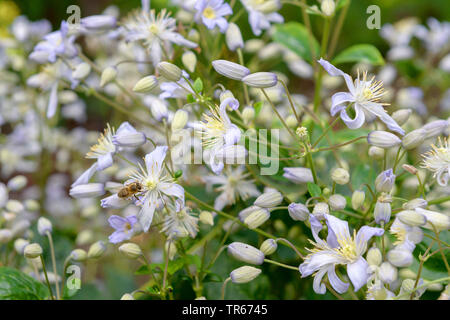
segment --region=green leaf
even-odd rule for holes
[[[306,27],[300,23],[296,22],[291,22],[284,24],[275,26],[275,31],[273,37],[275,41],[283,45],[294,52],[300,57],[307,61],[312,62],[312,56],[311,52],[313,49],[317,57],[319,54],[319,45],[316,39],[312,35],[312,44],[313,48],[311,51],[310,44],[309,33]]]
[[[192,94],[190,92],[187,96],[187,103],[194,103],[196,101]]]
[[[184,263],[187,265],[195,265],[199,270],[201,267],[201,258],[197,255],[186,255],[184,259]]]
[[[321,193],[321,188],[317,185],[311,182],[309,182],[308,181],[307,186],[308,191],[312,197],[318,197],[320,196],[322,192]]]
[[[340,53],[333,59],[332,63],[336,65],[349,62],[363,62],[371,64],[375,66],[382,65],[385,63],[383,58],[379,51],[375,46],[367,44],[359,44],[350,47],[344,50]]]
[[[201,79],[199,78],[197,78],[194,83],[193,86],[196,92],[199,93],[203,90],[203,83]]]
[[[260,112],[263,105],[263,102],[261,101],[257,101],[259,102],[254,103],[253,108],[254,106],[255,113],[255,117],[257,117]]]
[[[10,268],[6,267],[0,267],[0,300],[41,300],[45,299],[49,296],[49,292],[47,287],[33,278],[22,272],[15,269]]]

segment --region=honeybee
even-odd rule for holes
[[[136,194],[142,191],[143,189],[143,187],[141,183],[137,182],[133,182],[131,183],[126,185],[118,191],[117,195],[119,196],[117,197],[124,199],[129,198],[133,196],[136,197]]]

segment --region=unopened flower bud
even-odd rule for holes
[[[283,178],[284,177],[294,182],[305,183],[314,181],[311,170],[312,169],[300,167],[286,167],[282,169],[284,170]]]
[[[188,34],[187,39],[193,42],[199,42],[200,38],[200,35],[198,31],[194,28],[190,30]]]
[[[87,184],[83,184],[72,187],[69,192],[69,195],[74,198],[92,198],[100,196],[104,194],[105,194],[104,184],[100,183],[89,183]]]
[[[368,250],[366,258],[369,265],[379,266],[381,264],[382,260],[382,254],[380,250],[376,247],[372,247]]]
[[[411,265],[413,261],[413,257],[412,253],[408,250],[398,248],[394,248],[388,252],[387,257],[388,261],[393,265],[397,267],[407,267]]]
[[[216,60],[212,62],[213,68],[220,74],[228,78],[230,78],[236,80],[241,80],[246,76],[250,74],[250,70],[242,65],[225,60]]]
[[[417,198],[407,202],[402,205],[402,208],[406,210],[413,210],[417,208],[425,208],[428,206],[428,202],[425,200],[421,198]]]
[[[166,241],[165,246],[165,251],[168,255],[169,256],[169,260],[173,260],[177,252],[177,250],[176,246],[173,242],[169,241]]]
[[[175,82],[179,81],[181,79],[182,73],[181,69],[177,66],[171,63],[164,61],[162,62],[161,62],[157,65],[157,69],[160,75],[161,75],[166,79],[170,81]]]
[[[102,256],[106,250],[106,246],[104,242],[102,241],[98,241],[93,244],[90,247],[88,251],[88,258],[91,259],[96,259]]]
[[[425,217],[427,221],[423,228],[426,228],[432,230],[436,229],[438,231],[444,231],[449,230],[450,226],[450,216],[448,215],[433,211],[427,210],[420,208],[416,208],[415,211],[425,216]]]
[[[240,242],[234,242],[228,245],[228,253],[237,260],[256,265],[261,265],[264,261],[264,253],[256,248],[250,245]]]
[[[142,256],[142,251],[140,247],[137,244],[133,243],[124,243],[126,244],[122,244],[119,248],[119,251],[126,256],[132,259],[136,259]]]
[[[43,252],[42,247],[37,243],[34,243],[27,245],[24,250],[24,255],[26,258],[33,259],[39,257]]]
[[[214,218],[211,212],[207,211],[202,211],[199,216],[199,221],[203,223],[204,224],[214,225]]]
[[[243,266],[234,270],[230,273],[230,277],[232,282],[238,284],[247,283],[255,279],[261,272],[261,270],[257,268],[250,266]]]
[[[39,210],[40,209],[40,205],[39,202],[33,199],[29,199],[25,201],[25,206],[26,210],[33,212],[35,212]]]
[[[260,209],[262,210],[257,210],[249,214],[243,221],[244,224],[250,229],[255,229],[257,228],[267,221],[270,217],[270,213],[267,209],[263,208]]]
[[[401,291],[405,293],[412,293],[415,287],[415,280],[411,279],[406,279],[402,281],[401,287]]]
[[[310,213],[308,209],[304,204],[298,203],[291,203],[288,207],[288,211],[291,218],[296,221],[306,221],[308,218]]]
[[[392,118],[396,121],[399,126],[401,126],[407,122],[412,112],[412,110],[410,109],[403,109],[396,111],[393,113],[392,114]]]
[[[378,273],[380,280],[387,284],[390,284],[397,280],[398,274],[397,268],[396,268],[391,264],[388,262],[383,262],[380,267]]]
[[[405,279],[407,278],[412,279],[416,279],[417,275],[415,272],[410,269],[406,268],[403,268],[399,270],[399,275],[400,277]]]
[[[171,127],[172,131],[176,131],[182,129],[186,126],[188,119],[188,112],[182,109],[180,109],[175,112],[171,125]]]
[[[110,67],[105,68],[102,73],[101,75],[100,86],[102,87],[104,86],[115,79],[117,75],[117,69],[114,67],[108,66]]]
[[[375,186],[377,191],[380,192],[384,192],[389,193],[392,189],[394,185],[396,176],[393,174],[393,170],[391,169],[387,169],[389,170],[384,171],[378,175],[375,181]]]
[[[427,124],[422,127],[425,131],[425,139],[429,139],[437,136],[442,134],[449,126],[450,121],[446,120],[436,120]]]
[[[255,200],[254,205],[265,208],[270,208],[275,207],[281,203],[283,199],[283,197],[280,192],[276,191],[272,191],[274,192],[266,192],[261,195]]]
[[[150,108],[152,115],[155,119],[156,120],[160,122],[161,121],[168,118],[168,109],[166,103],[162,100],[158,98],[152,100]]]
[[[415,226],[421,226],[425,225],[426,221],[427,221],[424,215],[423,215],[419,213],[414,210],[405,210],[400,212],[396,215],[399,220],[406,225],[414,227]]]
[[[72,77],[77,80],[80,80],[86,78],[89,74],[91,70],[91,66],[87,63],[83,62],[83,63],[78,64],[75,69],[72,73]]]
[[[146,135],[142,132],[137,131],[132,125],[127,122],[123,122],[112,139],[113,144],[123,147],[131,147],[135,148],[140,146],[146,143]]]
[[[323,218],[325,214],[329,214],[329,207],[327,203],[323,202],[319,202],[314,206],[312,214],[318,218],[319,220]]]
[[[285,120],[286,123],[289,128],[293,128],[297,126],[298,124],[297,118],[293,115],[291,114],[287,116]],[[297,128],[296,131],[296,134],[300,136],[298,132],[297,131],[300,128]],[[301,131],[300,132],[301,134]]]
[[[2,208],[6,205],[6,201],[7,203],[9,197],[8,193],[8,189],[6,185],[0,182],[0,208]]]
[[[267,88],[272,87],[276,85],[278,81],[278,77],[275,73],[267,72],[259,72],[251,74],[250,74],[241,79],[247,85],[251,87],[260,88]]]
[[[251,121],[255,116],[255,111],[253,107],[248,106],[244,108],[242,112],[242,116],[243,120],[247,123]]]
[[[385,150],[382,148],[374,146],[371,146],[369,149],[368,153],[370,157],[376,159],[376,160],[383,159],[383,158],[385,154]]]
[[[368,134],[368,135],[367,139],[369,144],[373,146],[375,146],[386,149],[387,148],[391,148],[396,146],[400,144],[401,140],[395,135],[386,131],[373,131]]]
[[[74,249],[70,254],[70,259],[76,262],[82,262],[86,260],[88,256],[88,255],[85,250],[81,249]]]
[[[347,184],[349,181],[350,176],[347,170],[346,170],[342,168],[337,168],[332,171],[331,176],[332,180],[338,184],[341,185]]]
[[[94,15],[82,18],[80,21],[81,26],[87,29],[92,30],[97,30],[99,31],[107,29],[113,28],[116,26],[117,20],[115,16],[103,14],[101,15]]]
[[[25,187],[27,184],[27,179],[25,176],[21,175],[17,175],[8,181],[7,186],[9,190],[14,191],[18,191]]]
[[[120,300],[135,300],[133,296],[131,294],[127,293],[123,295]]]
[[[331,16],[334,14],[335,8],[335,4],[333,0],[323,0],[321,4],[321,11],[327,16]]]
[[[23,256],[25,247],[29,244],[29,241],[21,238],[14,240],[14,248],[17,253]],[[0,242],[2,242],[1,239],[1,235],[0,238]],[[1,234],[1,230],[0,232]]]
[[[244,44],[241,32],[238,26],[234,23],[229,23],[227,30],[225,34],[226,39],[226,43],[228,47],[231,51],[236,51],[236,49],[245,47],[244,46]]]
[[[44,217],[40,217],[38,220],[37,227],[38,231],[41,236],[45,236],[47,233],[47,232],[51,233],[52,231],[52,224],[49,219],[48,219]]]
[[[382,220],[385,224],[390,221],[391,211],[391,203],[392,201],[390,197],[386,196],[380,196],[377,201],[375,205],[374,212],[374,217],[377,224],[380,224]]]
[[[422,129],[416,129],[405,135],[402,140],[402,145],[404,149],[409,150],[413,149],[419,146],[424,142],[426,134],[426,130]]]
[[[267,239],[261,244],[260,249],[264,254],[266,256],[273,254],[277,249],[277,242],[273,239]]]
[[[19,213],[23,211],[25,209],[22,203],[17,200],[8,200],[5,207],[6,209],[6,210],[10,211],[14,213]]]
[[[351,199],[352,204],[352,208],[355,210],[357,210],[363,205],[365,198],[365,192],[362,190],[355,190],[352,195],[352,201]]]
[[[328,203],[333,211],[343,210],[346,206],[346,202],[347,204],[345,197],[339,194],[335,194],[331,196],[330,195],[328,202]]]
[[[135,85],[133,89],[134,92],[143,93],[147,93],[154,89],[158,84],[157,78],[155,76],[151,75],[140,79]]]
[[[182,62],[183,64],[189,72],[194,73],[197,62],[197,58],[195,54],[191,51],[186,51],[182,56]]]

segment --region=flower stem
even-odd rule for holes
[[[292,98],[288,89],[287,86],[284,81],[280,80],[278,80],[283,86],[285,90],[287,96],[291,107],[294,114],[296,118],[300,125],[300,119],[296,111],[295,106],[293,102]]]
[[[59,285],[57,280],[58,278],[58,274],[56,264],[55,253],[54,249],[53,240],[50,232],[48,231],[47,230],[47,234],[49,241],[50,249],[52,262],[54,275],[56,280],[56,285],[55,283],[56,291],[56,296],[59,301],[61,299]]]
[[[297,271],[300,270],[296,267],[288,265],[275,261],[268,259],[264,259],[264,262],[270,263],[284,268],[293,270]]]
[[[449,201],[450,201],[450,196],[445,196],[447,197],[444,197],[428,201],[428,205],[439,204]]]
[[[52,300],[55,300],[51,287],[50,282],[49,282],[47,273],[44,260],[42,255],[40,255],[40,257],[42,264],[44,274],[46,282],[47,285],[49,290],[50,296]],[[39,273],[37,276],[39,277]]]
[[[296,141],[297,141],[297,137],[295,134],[289,127],[281,116],[276,109],[275,105],[273,103],[269,97],[266,92],[262,87],[261,90],[269,103],[271,105],[272,109],[277,116],[280,120],[283,125],[291,135],[294,139]]]
[[[247,105],[250,105],[250,99],[249,97],[247,85],[243,82],[242,83],[244,91],[245,100]],[[244,65],[244,61],[243,54],[241,48],[237,48],[237,50],[239,62],[243,67]]]
[[[221,293],[221,300],[224,300],[225,298],[225,293],[226,285],[231,279],[229,276],[224,282],[222,286]]]
[[[336,117],[329,125],[321,135],[312,146],[312,149],[314,149],[325,135],[329,132],[339,119],[339,117]]]

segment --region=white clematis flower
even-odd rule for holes
[[[449,141],[444,138],[442,143],[439,137],[439,146],[432,145],[432,150],[422,155],[424,158],[422,167],[426,168],[434,173],[433,176],[437,180],[438,184],[445,187],[448,183],[450,178],[450,146]]]
[[[231,205],[235,203],[236,199],[240,197],[244,201],[251,197],[258,197],[261,193],[256,187],[253,180],[246,180],[250,174],[244,172],[244,167],[241,166],[233,170],[225,170],[224,174],[212,176],[214,175],[203,177],[209,189],[213,185],[220,185],[213,190],[220,193],[215,200],[214,207],[217,210],[221,210],[228,205]]]
[[[126,41],[143,41],[143,43],[150,53],[153,65],[156,66],[162,59],[163,46],[170,49],[172,43],[190,48],[196,48],[197,44],[186,39],[180,34],[176,32],[176,20],[169,16],[171,15],[164,9],[157,14],[152,9],[150,12],[142,10],[136,11],[130,14],[123,23]]]
[[[147,232],[152,222],[155,210],[158,204],[158,200],[161,200],[164,204],[168,200],[175,199],[176,211],[180,211],[184,206],[184,188],[173,182],[171,177],[164,175],[163,164],[168,148],[167,146],[157,146],[155,150],[145,156],[145,169],[140,165],[140,172],[135,172],[131,177],[130,182],[139,182],[143,187],[139,201],[142,207],[138,215],[139,221],[143,228],[144,232]]]
[[[298,267],[302,277],[306,277],[314,273],[313,290],[319,294],[324,294],[326,290],[325,285],[321,282],[326,273],[331,286],[339,293],[343,293],[348,290],[349,284],[344,282],[336,275],[335,268],[339,264],[347,266],[347,273],[353,285],[356,293],[367,282],[369,275],[367,271],[368,265],[367,261],[362,256],[367,249],[367,242],[374,236],[380,236],[384,234],[384,229],[364,226],[356,233],[356,229],[353,236],[350,235],[348,223],[333,216],[328,214],[323,214],[328,227],[328,234],[326,242],[318,237],[318,233],[322,228],[320,222],[312,215],[310,215],[311,229],[316,242],[310,241],[314,245],[314,249],[308,249],[311,253],[305,258],[305,262]]]
[[[405,132],[387,113],[382,106],[386,105],[378,101],[385,94],[381,82],[375,80],[375,77],[369,80],[367,78],[367,73],[364,73],[361,80],[359,76],[354,82],[350,76],[334,66],[324,59],[320,59],[319,62],[328,73],[332,76],[343,76],[350,92],[338,92],[332,96],[332,105],[330,111],[331,115],[333,116],[340,112],[340,117],[350,129],[356,129],[361,127],[367,119],[369,121],[377,117],[391,130],[404,136]],[[354,119],[350,118],[346,110],[349,106],[353,107],[355,114]]]

